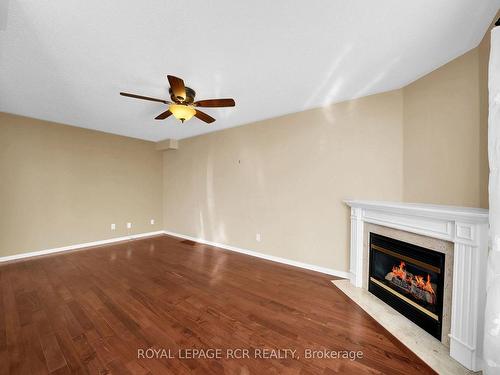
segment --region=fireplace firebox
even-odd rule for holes
[[[370,233],[369,267],[368,290],[382,300],[435,337],[441,341],[442,322],[445,254],[373,233]]]

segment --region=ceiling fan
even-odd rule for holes
[[[167,118],[172,115],[183,123],[194,116],[209,124],[216,120],[207,114],[197,109],[197,107],[231,107],[235,106],[235,102],[233,98],[215,99],[210,99],[195,101],[194,100],[196,94],[194,90],[185,86],[183,80],[175,76],[167,75],[170,86],[169,90],[171,101],[122,92],[120,92],[120,95],[133,98],[158,102],[169,105],[168,109],[154,118],[157,120],[162,120]]]

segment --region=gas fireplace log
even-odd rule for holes
[[[435,294],[423,289],[416,285],[413,281],[403,280],[392,273],[394,272],[389,272],[385,277],[385,279],[394,285],[408,292],[417,299],[425,301],[427,303],[432,305],[436,303],[436,296]],[[411,280],[413,279],[413,275],[408,272],[408,279]],[[433,290],[436,290],[436,285],[432,283]]]

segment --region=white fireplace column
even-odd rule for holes
[[[487,289],[487,301],[485,310],[485,337],[484,341],[485,353],[484,357],[486,364],[484,373],[488,375],[500,375],[500,369],[500,146],[500,75],[499,71],[500,63],[500,25],[491,30],[491,47],[489,67],[489,113],[488,136],[488,150],[490,171],[489,180],[490,233],[490,249],[487,278],[488,282]]]
[[[364,245],[367,240],[364,236],[364,223],[370,223],[451,242],[454,244],[453,284],[451,314],[450,347],[450,356],[469,369],[476,371],[483,369],[482,354],[483,329],[486,292],[486,262],[488,250],[488,210],[472,208],[418,204],[362,201],[351,200],[346,202],[351,208],[351,233],[350,262],[351,282],[357,287],[363,287],[364,273],[367,268],[364,262],[368,261],[364,256]]]
[[[362,218],[362,208],[352,207],[351,210],[351,237],[350,264],[351,282],[357,287],[362,287],[363,277],[363,249],[364,243],[363,239],[364,235],[364,224]]]

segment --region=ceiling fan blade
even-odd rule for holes
[[[230,98],[226,98],[224,99],[210,99],[197,101],[192,104],[199,107],[231,107],[235,106],[235,102],[234,99]]]
[[[215,119],[207,114],[198,110],[196,110],[195,116],[201,120],[207,123],[211,123],[215,121]]]
[[[169,104],[169,102],[165,100],[149,97],[133,94],[128,93],[120,92],[120,95],[133,98],[145,100],[158,102],[166,104]]]
[[[185,86],[183,80],[177,77],[169,75],[167,75],[168,80],[171,88],[174,95],[177,99],[182,101],[186,99],[186,91]]]
[[[166,111],[160,114],[156,117],[154,118],[157,120],[161,120],[165,119],[171,115],[172,115],[172,112],[169,110]]]

